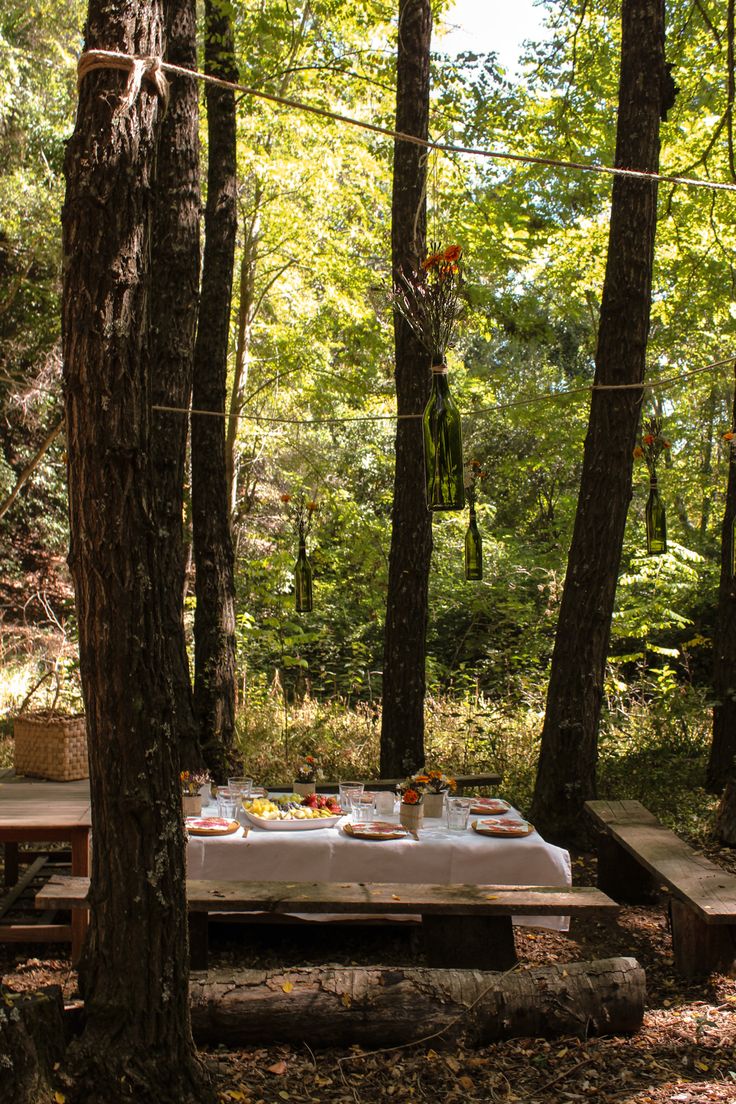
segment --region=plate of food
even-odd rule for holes
[[[481,834],[498,837],[526,837],[534,831],[533,825],[524,820],[506,818],[502,820],[494,818],[485,819],[472,821],[472,826],[475,831]]]
[[[219,817],[186,817],[185,822],[185,827],[188,834],[196,836],[211,836],[230,835],[237,831],[241,826],[237,821]]]
[[[405,838],[409,833],[402,825],[389,822],[374,821],[356,824],[349,822],[343,825],[343,832],[353,838],[368,840],[388,840]]]
[[[335,826],[344,814],[335,801],[316,802],[297,796],[288,795],[277,801],[261,798],[243,801],[244,812],[249,821],[259,828],[271,831],[297,831],[314,830]],[[306,795],[311,799],[313,795]]]
[[[510,808],[509,803],[500,798],[488,797],[477,797],[472,799],[472,804],[470,808],[471,814],[484,814],[492,816],[504,815]]]

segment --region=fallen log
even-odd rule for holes
[[[355,1043],[368,1047],[408,1044],[440,1030],[448,1043],[462,1040],[468,1045],[483,1045],[498,1039],[522,1036],[621,1034],[637,1031],[644,1017],[645,972],[632,957],[610,959],[501,973],[420,968],[366,967],[316,967],[299,970],[222,972],[190,976],[193,1033],[199,1042],[233,1045],[278,1041],[342,1047]]]
[[[49,986],[35,992],[14,993],[0,985],[0,1100],[21,1104],[37,1104],[50,1098],[50,1085],[52,1069],[64,1054],[65,1044],[63,1021],[63,1005],[60,986]]]

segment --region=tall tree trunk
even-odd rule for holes
[[[94,846],[91,879],[91,927],[80,979],[88,1019],[78,1047],[78,1096],[88,1104],[127,1100],[177,1102],[211,1099],[193,1047],[189,1020],[184,852],[179,781],[176,703],[172,694],[162,588],[161,541],[153,507],[149,343],[152,224],[156,147],[162,111],[158,96],[146,82],[130,103],[123,97],[126,75],[109,68],[91,72],[82,80],[76,125],[66,155],[67,194],[63,214],[64,281],[62,326],[66,404],[71,546],[69,559],[76,590],[82,682],[87,715]],[[86,46],[154,56],[162,54],[163,16],[160,0],[143,0],[137,5],[89,0]]]
[[[230,517],[234,517],[237,505],[238,464],[237,459],[237,441],[238,419],[242,406],[243,396],[247,385],[253,323],[255,315],[256,295],[255,283],[258,259],[258,247],[260,242],[259,215],[262,194],[261,187],[257,183],[254,199],[253,212],[246,225],[240,268],[240,277],[238,319],[234,374],[229,405],[229,416],[226,432],[226,471]]]
[[[736,450],[732,444],[729,450],[729,466],[725,508],[721,536],[721,565],[715,638],[713,677],[715,704],[713,710],[713,732],[707,774],[707,788],[714,793],[720,793],[729,781],[736,783],[736,580],[733,574],[733,527],[736,516]],[[719,813],[719,822],[727,818],[736,824],[736,785],[732,785]],[[733,416],[736,420],[736,383],[735,379]]]
[[[198,302],[200,255],[199,118],[197,81],[178,76],[171,81],[169,106],[162,123],[154,211],[151,301],[151,379],[153,404],[186,410],[190,403]],[[183,619],[185,556],[183,534],[183,493],[188,422],[186,414],[154,411],[152,449],[156,520],[161,538],[161,570],[166,581],[163,597],[171,673],[177,702],[178,732],[182,765],[190,769],[200,765],[199,738],[193,709],[192,690]],[[196,0],[168,0],[166,7],[166,59],[173,64],[196,70]]]
[[[578,503],[552,662],[538,771],[531,813],[538,827],[552,840],[575,842],[585,838],[584,801],[596,795],[597,733],[616,584],[631,487],[633,454],[643,392],[634,389],[620,392],[593,391]],[[657,197],[656,183],[616,177],[613,184],[608,254],[600,318],[594,384],[601,385],[640,383],[643,379],[649,324]],[[624,0],[622,8],[622,38],[616,156],[616,166],[657,172],[659,160],[659,124],[666,94],[671,92],[664,60],[664,0]]]
[[[430,393],[429,357],[403,318],[394,312],[395,376],[398,418],[396,435],[394,491],[384,649],[382,722],[380,756],[381,774],[388,777],[414,771],[424,763],[424,732],[425,658],[428,611],[428,583],[432,544],[431,516],[425,501],[422,423],[419,417],[401,419],[403,414],[421,415]],[[430,76],[429,60],[432,20],[429,0],[400,0],[397,66],[396,130],[426,139],[428,135]],[[392,269],[394,277],[402,270],[417,269],[426,250],[426,151],[412,144],[396,140],[394,150],[392,213]]]
[[[217,780],[226,778],[228,754],[234,736],[235,680],[234,561],[230,529],[225,443],[225,417],[229,331],[236,231],[236,129],[234,92],[208,84],[206,93],[208,128],[208,180],[205,219],[205,242],[199,318],[194,364],[193,409],[213,412],[216,416],[192,414],[192,515],[196,582],[194,702],[206,764]],[[235,61],[232,10],[226,0],[206,0],[205,72],[235,82],[238,75]]]

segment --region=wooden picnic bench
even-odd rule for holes
[[[427,885],[400,883],[271,882],[205,881],[187,880],[192,968],[206,969],[208,913],[257,913],[280,917],[286,914],[322,914],[366,917],[421,916],[424,950],[430,965],[444,968],[506,970],[517,963],[511,919],[515,915],[578,915],[594,910],[618,909],[617,904],[599,890],[587,887],[470,885]],[[78,908],[87,902],[89,878],[55,876],[36,896],[36,908]]]
[[[618,901],[640,903],[653,900],[663,886],[671,893],[670,916],[675,967],[685,976],[690,977],[715,971],[729,972],[736,962],[736,877],[698,853],[662,824],[638,801],[595,800],[586,803],[585,808],[601,833],[598,842],[598,887]]]
[[[455,793],[461,796],[467,789],[488,788],[495,788],[501,783],[501,775],[494,773],[480,773],[455,776],[456,788]],[[362,779],[366,789],[373,791],[394,791],[399,784],[405,782],[405,778],[386,778],[382,779]],[[339,793],[339,782],[318,782],[315,789],[319,793]],[[268,792],[290,792],[292,787],[291,782],[267,786]]]

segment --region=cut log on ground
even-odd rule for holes
[[[522,1036],[621,1034],[637,1031],[643,1020],[645,996],[645,972],[632,957],[603,960],[505,973],[417,968],[356,968],[318,967],[284,972],[251,970],[231,974],[223,972],[191,977],[192,1027],[198,1042],[237,1045],[277,1041],[325,1046],[348,1046],[355,1043],[368,1047],[411,1043],[439,1031],[446,1042],[484,1045],[498,1039]]]
[[[50,1078],[54,1064],[61,1060],[65,1047],[63,1020],[63,1005],[60,986],[50,986],[35,992],[14,993],[0,985],[0,1100],[21,1104],[37,1104],[50,1098]]]

